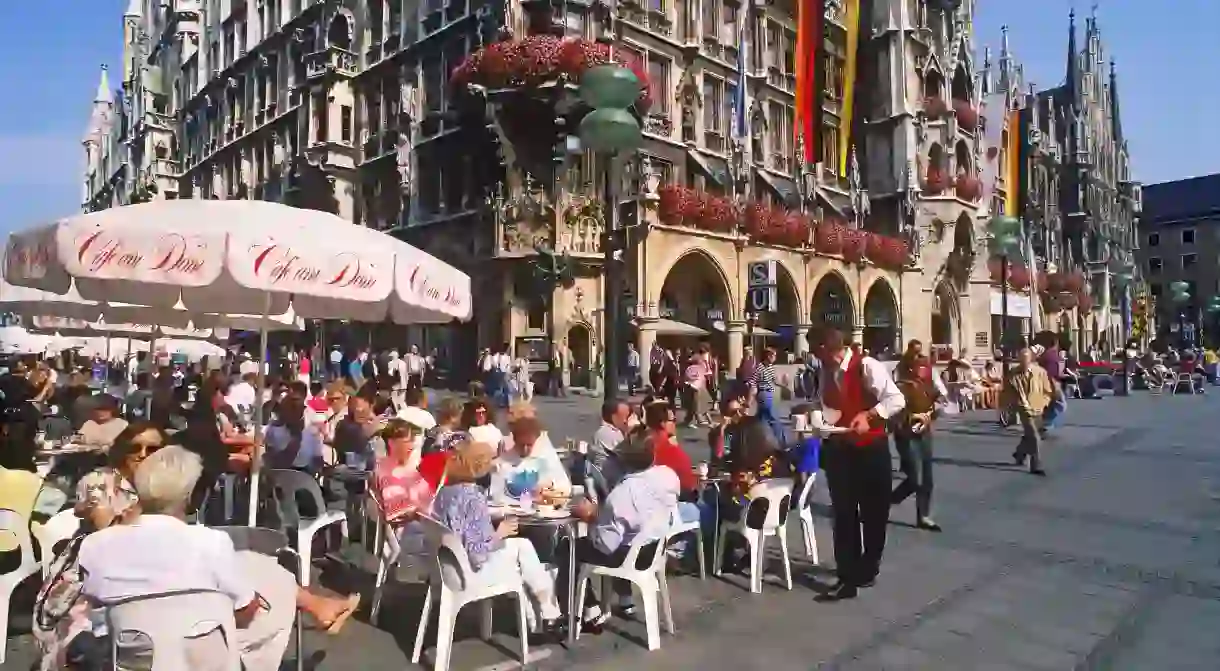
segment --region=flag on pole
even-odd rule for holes
[[[749,133],[746,115],[747,111],[746,99],[747,95],[747,69],[749,45],[748,35],[749,7],[748,2],[743,8],[738,25],[737,45],[738,49],[737,61],[738,81],[734,94],[733,107],[733,138],[744,139]]]
[[[799,159],[806,164],[816,163],[821,153],[820,142],[823,78],[825,0],[798,0],[795,84],[795,110],[794,139],[803,138],[804,155]]]
[[[857,72],[858,68],[861,25],[864,19],[861,12],[860,0],[845,0],[844,21],[847,31],[845,50],[846,57],[844,65],[843,86],[843,96],[839,126],[838,174],[845,177],[848,173],[848,166],[850,151],[853,142],[852,131],[854,121]]]

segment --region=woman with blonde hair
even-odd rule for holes
[[[535,607],[529,611],[531,628],[537,630],[540,621],[542,633],[560,635],[561,612],[556,598],[554,581],[541,562],[532,544],[517,536],[519,525],[515,518],[507,517],[493,523],[486,495],[477,483],[491,472],[496,456],[495,447],[485,443],[466,441],[456,446],[449,456],[445,486],[438,491],[432,503],[432,516],[460,537],[473,571],[495,581],[501,576],[520,574]]]

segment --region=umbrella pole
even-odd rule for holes
[[[249,518],[248,526],[252,527],[257,526],[257,507],[262,454],[263,414],[264,403],[262,399],[263,390],[265,385],[265,373],[268,361],[267,357],[268,339],[268,320],[271,307],[271,292],[264,292],[264,305],[260,321],[259,367],[257,373],[256,387],[258,391],[254,417],[255,442],[250,470],[250,485]]]

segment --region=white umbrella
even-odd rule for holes
[[[54,335],[39,334],[33,333],[19,326],[0,327],[0,352],[7,354],[43,354],[49,351],[56,351],[59,344],[67,342],[65,340]]]
[[[84,299],[171,308],[206,314],[285,314],[290,310],[304,318],[436,323],[470,319],[472,308],[470,277],[427,253],[386,234],[349,223],[334,215],[261,201],[160,200],[77,216],[11,235],[6,250],[4,277],[10,283],[65,294],[75,288]],[[259,456],[256,451],[251,490],[251,524],[257,509]],[[260,352],[266,353],[266,328],[262,328]]]

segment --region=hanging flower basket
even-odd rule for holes
[[[861,263],[865,258],[868,241],[868,233],[858,229],[846,229],[844,235],[842,253],[844,260],[853,263]]]
[[[1057,273],[1050,273],[1045,275],[1045,285],[1040,287],[1042,291],[1052,294],[1057,294],[1066,291],[1065,278],[1063,273],[1055,272]]]
[[[1010,270],[1008,278],[1009,284],[1012,288],[1023,290],[1028,289],[1032,278],[1028,267],[1021,265],[1013,265]]]
[[[944,117],[948,111],[948,106],[943,98],[938,96],[925,97],[923,110],[927,118],[935,120]]]
[[[1063,293],[1056,296],[1057,301],[1060,306],[1060,309],[1065,310],[1071,309],[1075,307],[1079,304],[1078,295],[1071,293]]]
[[[663,185],[658,190],[658,216],[662,224],[671,225],[684,225],[684,218],[689,214],[690,202],[694,195],[693,190],[681,186],[671,185]]]
[[[1085,283],[1084,274],[1079,271],[1072,271],[1064,276],[1063,290],[1070,292],[1079,293],[1083,290]]]
[[[780,244],[796,247],[803,247],[810,243],[812,228],[811,219],[807,214],[800,212],[788,212],[783,220],[783,230]]]
[[[451,73],[450,82],[454,87],[475,84],[493,88],[520,87],[534,87],[557,81],[579,83],[580,78],[590,67],[616,62],[631,68],[641,83],[642,91],[636,105],[638,111],[646,111],[651,104],[649,80],[640,63],[630,56],[618,51],[612,56],[608,45],[588,40],[550,35],[532,35],[523,39],[500,42],[488,46],[472,54]]]
[[[1094,301],[1092,296],[1086,293],[1078,293],[1076,295],[1078,308],[1083,311],[1088,311],[1093,309],[1094,305]]]
[[[958,175],[955,181],[955,187],[957,195],[960,199],[969,202],[976,202],[981,196],[981,181],[976,177],[967,173],[963,173]]]
[[[977,108],[973,106],[970,102],[962,100],[954,100],[952,105],[955,112],[958,123],[961,128],[969,132],[975,132],[979,125],[979,113]]]
[[[892,270],[900,270],[906,266],[910,257],[909,245],[906,240],[894,237],[882,235],[873,235],[872,239],[877,249],[869,253],[870,260],[880,267]]]
[[[843,254],[846,231],[846,227],[840,222],[828,219],[817,225],[815,231],[815,247],[817,251],[828,254]]]
[[[949,181],[948,177],[944,171],[938,168],[929,168],[923,181],[922,189],[926,195],[935,196],[942,194],[949,187]]]

